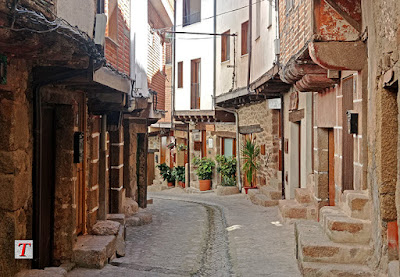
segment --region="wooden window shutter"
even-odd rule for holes
[[[178,88],[182,88],[183,86],[183,62],[178,62]]]
[[[227,36],[230,34],[230,30],[227,31],[222,34],[227,34],[222,36],[221,37],[221,62],[222,62],[226,61],[230,59],[230,36]]]
[[[241,35],[241,55],[249,54],[248,53],[248,21],[247,21],[243,23],[242,22]]]

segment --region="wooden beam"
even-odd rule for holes
[[[263,128],[261,128],[260,124],[256,124],[258,125],[241,126],[239,128],[239,133],[242,134],[246,134],[259,133],[263,131]]]

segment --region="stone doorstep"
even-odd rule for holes
[[[152,221],[152,214],[146,211],[140,211],[136,214],[126,219],[126,226],[140,226],[150,224]]]
[[[376,276],[372,270],[368,266],[362,265],[335,264],[321,263],[305,262],[301,264],[300,269],[304,277],[316,277],[314,276],[323,277],[341,276],[352,277],[372,277]]]
[[[108,261],[116,252],[116,236],[112,235],[108,236],[104,236],[82,235],[84,236],[79,236],[73,250],[73,261],[77,266],[89,268],[102,268]]]
[[[94,225],[91,231],[91,234],[94,235],[98,235],[102,236],[107,235],[117,235],[121,224],[117,221],[107,220],[98,220]]]
[[[320,222],[325,232],[331,240],[335,242],[350,243],[357,243],[366,244],[369,242],[371,233],[371,223],[370,221],[353,218],[348,216],[340,209],[336,207],[329,207],[327,206],[320,209]]]
[[[296,189],[295,190],[295,200],[299,203],[304,204],[311,203],[311,199],[309,190],[306,188],[298,188]]]
[[[351,217],[366,220],[370,220],[370,202],[369,197],[365,191],[354,191],[348,190],[343,193],[341,200],[340,206],[347,215]]]
[[[388,275],[388,277],[396,277],[400,276],[399,267],[399,261],[397,260],[395,261],[393,261],[389,262]]]
[[[295,230],[297,255],[300,264],[307,262],[312,262],[336,264],[352,264],[365,265],[372,254],[372,250],[368,245],[332,242],[324,232],[318,222],[308,221],[299,221],[295,223]]]
[[[107,220],[119,222],[121,225],[125,225],[125,218],[126,218],[125,214],[107,214]]]
[[[271,199],[267,196],[258,192],[252,192],[251,194],[249,190],[250,195],[249,196],[249,197],[252,203],[258,205],[266,207],[277,206],[279,202],[279,200],[273,200]]]
[[[225,196],[229,195],[238,194],[239,192],[239,188],[235,186],[218,186],[216,189],[216,194],[219,196]]]
[[[67,276],[67,270],[61,267],[46,267],[48,268],[44,268],[44,270],[36,269],[28,270],[24,270],[16,274],[15,277],[62,277]]]
[[[277,190],[269,187],[267,186],[261,186],[259,190],[260,192],[268,197],[272,200],[281,200],[282,198],[282,191]]]
[[[300,219],[313,220],[317,220],[317,212],[315,207],[311,204],[301,204],[299,203],[295,200],[280,200],[279,203],[279,209],[282,219],[283,219],[288,223],[292,223],[296,220]]]

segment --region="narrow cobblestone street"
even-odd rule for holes
[[[242,195],[220,197],[212,193],[194,194],[174,193],[177,189],[164,192],[151,193],[150,197],[154,199],[154,204],[149,206],[148,211],[153,214],[153,222],[149,225],[127,228],[127,234],[126,257],[115,259],[101,270],[87,269],[75,269],[67,276],[274,276],[279,277],[300,276],[294,254],[293,226],[279,224],[277,207],[266,208],[254,205]]]

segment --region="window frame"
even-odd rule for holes
[[[228,30],[222,34],[221,39],[221,62],[225,62],[230,60],[230,29]]]
[[[190,8],[190,5],[191,0],[183,0],[182,3],[182,27],[185,27],[196,23],[201,22],[201,0],[196,0],[200,2],[199,11],[197,12],[199,15],[197,19],[187,19],[188,17],[191,18],[192,15],[196,14],[195,12],[194,14]],[[186,10],[188,10],[189,10],[189,15],[186,14]],[[187,9],[186,8],[187,4],[188,5],[189,2],[189,8]]]
[[[183,61],[179,61],[177,66],[178,70],[178,76],[177,80],[178,80],[177,84],[177,88],[183,88]]]
[[[249,21],[247,20],[241,24],[241,56],[247,55],[249,52]],[[245,45],[245,49],[244,47]]]

